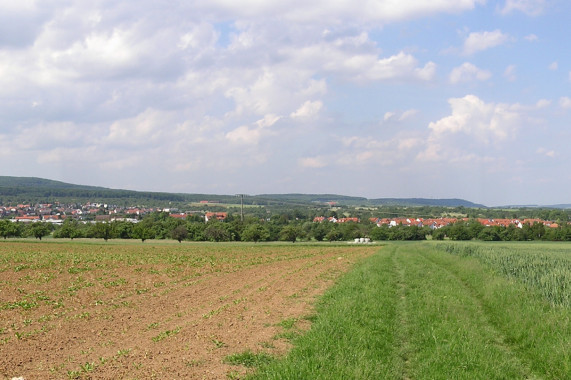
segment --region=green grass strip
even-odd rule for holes
[[[294,348],[285,358],[261,365],[253,379],[557,379],[570,379],[571,334],[569,309],[552,306],[536,293],[530,292],[521,284],[507,279],[476,259],[451,255],[427,243],[400,243],[387,245],[373,256],[361,262],[324,295],[317,307],[317,315],[310,331],[294,340]]]
[[[317,316],[309,332],[295,340],[295,348],[291,351],[286,360],[276,361],[262,367],[253,378],[270,379],[375,379],[398,378],[401,365],[399,365],[398,348],[395,344],[395,307],[397,299],[397,283],[391,256],[394,251],[394,246],[383,250],[360,264],[343,278],[337,285],[324,295],[317,308]]]

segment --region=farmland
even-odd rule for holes
[[[571,371],[571,307],[568,300],[571,287],[571,245],[550,243],[404,242],[379,245],[192,243],[155,242],[151,243],[126,242],[56,241],[43,242],[17,241],[0,242],[0,374],[5,377],[20,376],[27,378],[243,378],[245,374],[262,379],[371,379],[479,379],[512,378],[566,379]]]
[[[373,247],[286,245],[159,243],[154,244],[124,243],[93,244],[88,242],[8,242],[0,242],[0,377],[51,378],[203,378],[224,378],[234,367],[223,363],[224,356],[247,349],[258,351],[263,348],[273,355],[285,352],[288,340],[279,336],[283,329],[279,323],[311,314],[310,302],[354,263],[378,249]]]

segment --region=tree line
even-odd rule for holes
[[[210,241],[214,242],[245,241],[255,242],[272,241],[351,241],[356,238],[367,237],[374,241],[393,240],[424,240],[430,237],[435,240],[449,239],[454,240],[515,241],[543,240],[558,241],[571,241],[571,225],[564,224],[556,228],[545,227],[542,223],[526,224],[521,228],[511,225],[507,227],[496,226],[486,227],[475,220],[461,221],[433,230],[427,227],[397,225],[391,227],[384,225],[379,227],[375,224],[368,221],[362,222],[333,223],[327,222],[316,223],[306,220],[302,220],[286,215],[275,215],[266,220],[247,216],[243,222],[239,217],[229,215],[225,221],[211,220],[206,223],[200,216],[190,215],[185,219],[174,218],[163,212],[155,212],[144,217],[137,223],[122,221],[83,223],[74,219],[66,219],[62,225],[55,226],[51,223],[41,222],[25,224],[0,219],[0,236],[5,239],[11,237],[32,237],[41,239],[51,234],[54,238],[90,238],[107,240],[112,239],[138,239],[142,241],[157,239],[173,239],[179,241]]]

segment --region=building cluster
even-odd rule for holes
[[[468,221],[473,219],[465,218],[404,218],[370,218],[369,221],[380,227],[385,225],[391,227],[402,225],[405,226],[429,227],[432,229],[436,229],[461,221]],[[557,223],[540,219],[494,219],[478,218],[474,220],[487,227],[494,226],[507,227],[511,225],[522,229],[525,224],[531,225],[538,223],[542,224],[546,227],[556,228],[560,226]],[[313,222],[319,223],[322,222],[342,223],[349,222],[359,222],[359,218],[346,218],[324,217],[315,217]]]
[[[99,203],[73,204],[64,205],[66,204],[54,203],[56,204],[20,204],[13,206],[6,206],[0,205],[0,218],[8,219],[15,222],[29,223],[42,221],[57,224],[62,224],[64,220],[69,218],[82,221],[100,221],[104,222],[113,221],[128,221],[136,223],[145,215],[155,212],[166,212],[174,218],[185,219],[189,215],[186,213],[182,213],[175,209],[163,208],[128,207]],[[203,215],[206,221],[215,218],[222,221],[226,219],[228,213],[220,212],[216,213],[208,212]]]

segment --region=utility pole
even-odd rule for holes
[[[244,197],[247,195],[243,194],[238,194],[235,196],[240,197],[241,203],[241,221],[243,222],[244,220],[243,205],[244,207],[243,203]]]

